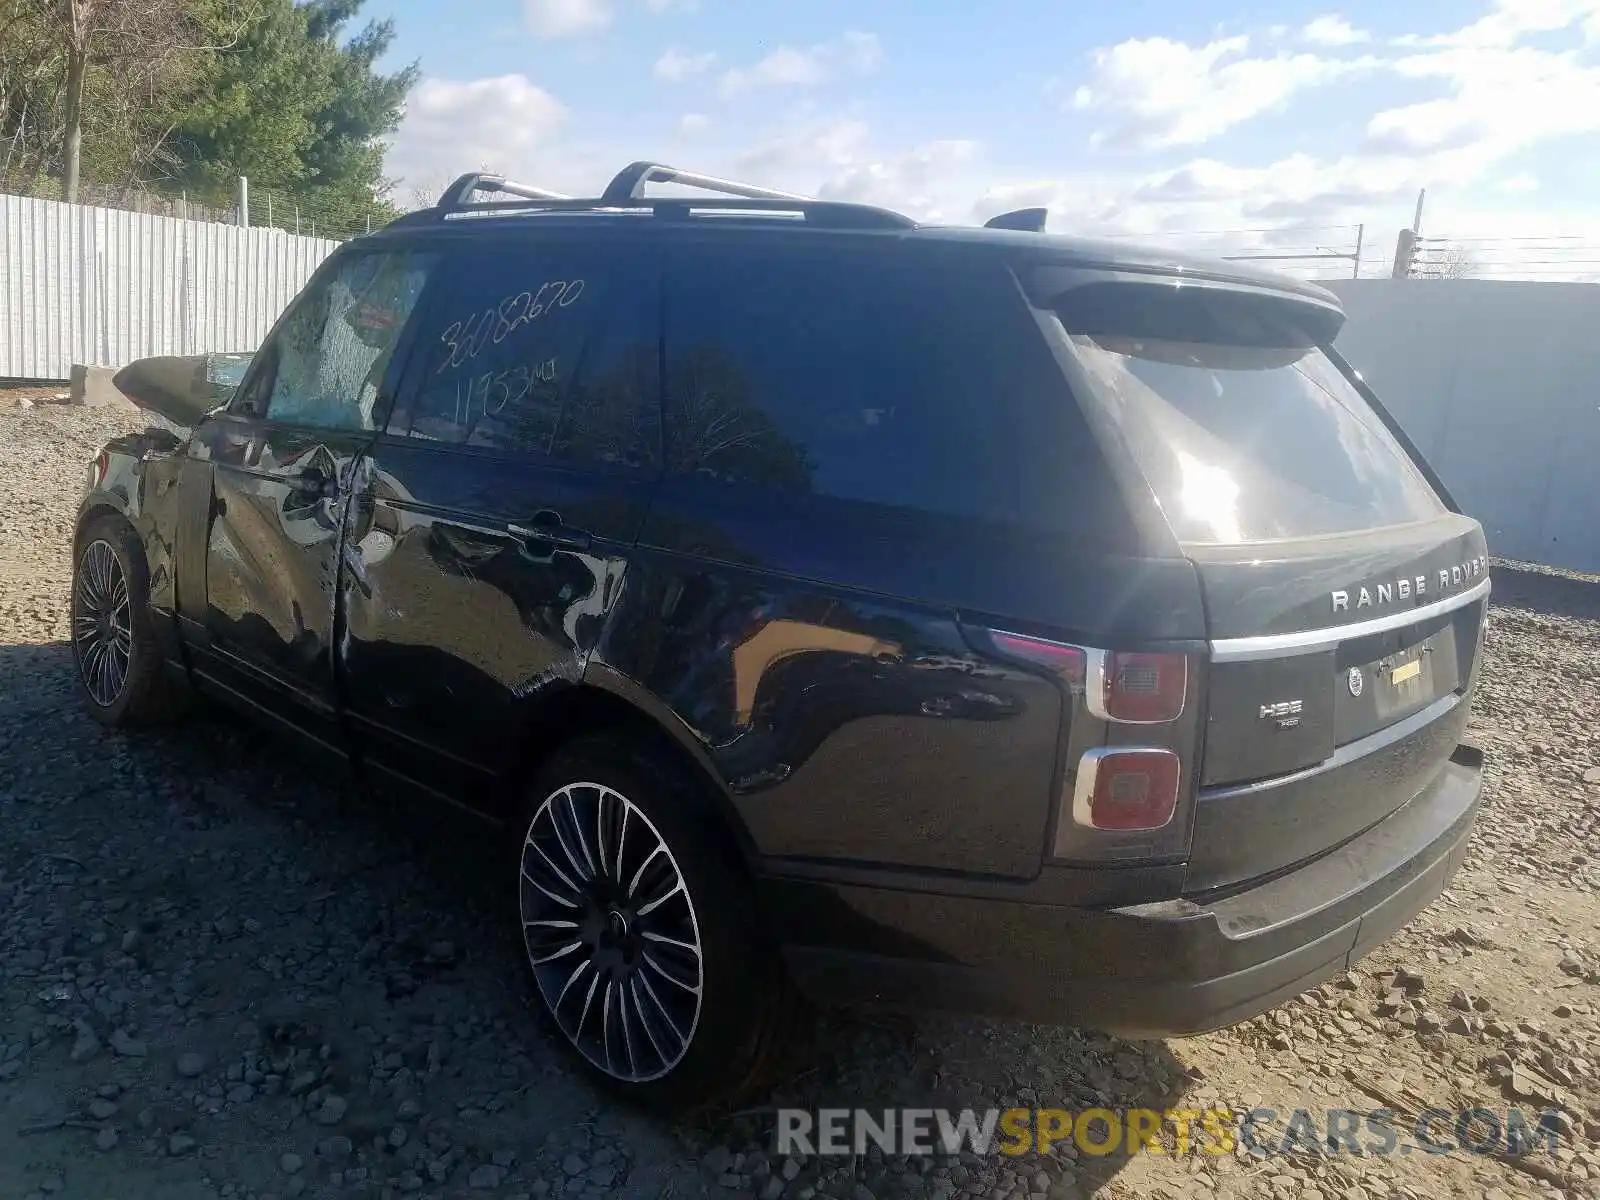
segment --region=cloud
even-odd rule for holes
[[[597,33],[609,27],[615,17],[611,0],[523,0],[523,15],[525,28],[537,37],[555,39]]]
[[[965,138],[931,139],[894,152],[879,146],[867,123],[849,116],[792,125],[736,156],[728,169],[732,175],[775,187],[832,201],[874,204],[897,209],[924,221],[958,220],[967,208],[980,168],[981,144]]]
[[[1477,47],[1509,47],[1529,35],[1555,32],[1579,23],[1587,39],[1600,38],[1600,5],[1593,0],[1496,0],[1488,14],[1456,31],[1431,36],[1409,35],[1396,39],[1399,45]]]
[[[1541,185],[1538,179],[1530,173],[1520,173],[1500,181],[1496,186],[1499,191],[1510,193],[1531,193],[1539,190]]]
[[[1333,47],[1347,46],[1371,40],[1367,32],[1355,28],[1339,14],[1328,14],[1316,18],[1307,24],[1301,32],[1303,40],[1318,45]]]
[[[513,173],[560,132],[568,119],[568,110],[557,99],[519,73],[464,81],[426,78],[411,93],[401,125],[393,137],[387,165],[391,172],[414,186],[433,187],[467,170],[484,169]]]
[[[1195,46],[1162,37],[1134,39],[1095,51],[1092,79],[1073,93],[1071,106],[1077,110],[1109,112],[1115,124],[1096,133],[1092,144],[1139,150],[1151,150],[1203,143],[1236,126],[1284,105],[1295,94],[1375,67],[1376,59],[1345,60],[1306,53],[1251,56],[1249,36],[1238,35]]]
[[[1472,35],[1463,41],[1441,40],[1394,60],[1391,69],[1406,79],[1443,86],[1448,94],[1375,113],[1366,124],[1368,148],[1380,152],[1455,153],[1458,158],[1473,158],[1481,171],[1517,150],[1556,138],[1600,132],[1600,68],[1577,50],[1553,50],[1530,45],[1491,45]],[[1552,32],[1543,26],[1521,35]],[[1483,26],[1479,21],[1462,33]]]
[[[653,72],[656,78],[672,83],[680,83],[709,71],[717,63],[717,55],[713,52],[693,54],[682,51],[674,47],[664,52],[654,65]]]
[[[968,129],[942,124],[900,141],[885,137],[845,105],[827,108],[821,86],[861,77],[883,60],[877,37],[857,32],[813,44],[768,45],[750,59],[717,62],[691,48],[670,48],[656,65],[660,78],[709,81],[726,97],[746,97],[763,88],[820,88],[794,104],[730,105],[726,115],[698,100],[651,114],[651,137],[683,147],[693,138],[693,167],[804,194],[881,204],[929,221],[980,221],[1007,209],[1043,205],[1056,232],[1131,236],[1224,253],[1351,247],[1361,222],[1371,262],[1394,251],[1394,230],[1409,223],[1418,188],[1428,188],[1428,227],[1443,234],[1578,232],[1600,222],[1577,195],[1558,213],[1540,144],[1569,137],[1575,154],[1595,145],[1600,122],[1600,0],[1478,0],[1477,14],[1403,38],[1332,42],[1332,13],[1276,34],[1218,35],[1194,44],[1154,36],[1098,50],[1083,78],[1066,84],[1062,102],[1092,117],[1099,144],[1134,154],[1064,157],[1071,164],[1043,170],[993,161]],[[414,92],[405,122],[394,138],[389,173],[442,185],[461,171],[485,167],[574,194],[593,194],[639,149],[634,142],[582,129],[557,99],[521,74],[477,80],[427,80]],[[1364,86],[1339,88],[1337,120],[1317,124],[1314,138],[1237,150],[1218,135],[1352,78]],[[606,0],[615,14],[642,16],[648,0]]]
[[[781,45],[750,66],[732,68],[723,75],[719,87],[726,98],[763,88],[804,87],[819,84],[841,72],[865,75],[878,67],[882,60],[881,46],[875,34],[856,31],[848,31],[832,41],[799,48]]]
[[[653,13],[659,14],[676,13],[693,13],[699,10],[699,0],[645,0],[645,7]]]
[[[787,190],[811,192],[835,169],[857,163],[868,154],[872,134],[865,122],[848,117],[812,123],[778,133],[735,157],[734,164],[738,173],[750,175]]]
[[[954,219],[957,210],[944,199],[951,176],[965,174],[963,168],[974,161],[982,150],[979,142],[968,139],[939,139],[918,144],[906,151],[881,157],[876,156],[843,167],[823,182],[816,192],[820,199],[872,204],[904,211],[920,220],[941,221]]]

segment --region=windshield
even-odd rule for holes
[[[1237,543],[1344,533],[1432,518],[1446,511],[1429,484],[1358,391],[1321,349],[1314,346],[1234,345],[1096,333],[1067,333],[1093,396],[1115,424],[1147,477],[1180,542]]]

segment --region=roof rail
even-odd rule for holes
[[[566,200],[571,198],[564,194],[516,182],[497,175],[477,172],[461,175],[444,191],[437,204],[438,208],[448,210],[474,203],[474,198],[479,192],[498,193],[529,199],[542,200]]]
[[[639,161],[631,164],[618,173],[607,186],[600,199],[603,204],[621,204],[642,199],[645,185],[651,182],[676,183],[739,198],[776,200],[810,201],[814,198],[702,174],[685,171],[659,163]]]
[[[1041,232],[1045,230],[1048,213],[1048,208],[1038,207],[1016,210],[1000,214],[986,221],[984,228]]]
[[[461,176],[445,190],[434,207],[402,215],[390,227],[429,224],[460,217],[528,215],[534,212],[591,212],[624,210],[647,213],[661,219],[684,219],[721,213],[730,216],[747,216],[754,213],[797,214],[809,223],[837,229],[914,229],[916,222],[900,213],[865,204],[826,201],[643,161],[631,164],[616,175],[599,198],[575,198],[487,173],[469,173]],[[644,187],[651,182],[676,183],[718,194],[704,199],[683,197],[643,196]],[[500,193],[513,199],[480,200],[479,193]]]

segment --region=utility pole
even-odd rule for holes
[[[241,227],[248,227],[250,223],[249,216],[249,193],[248,180],[246,176],[241,175],[238,179],[237,200],[237,224]]]
[[[1352,278],[1359,278],[1361,270],[1361,260],[1364,238],[1364,223],[1357,225],[1357,232],[1354,255],[1354,264]]]
[[[1399,231],[1392,273],[1394,279],[1405,279],[1410,277],[1416,249],[1416,233],[1410,229],[1403,229]]]

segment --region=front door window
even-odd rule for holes
[[[270,365],[253,397],[245,399],[254,412],[276,422],[350,431],[373,430],[381,414],[376,412],[382,381],[401,332],[417,301],[434,260],[431,253],[361,253],[349,256],[333,271],[317,279],[301,297],[266,349]]]

